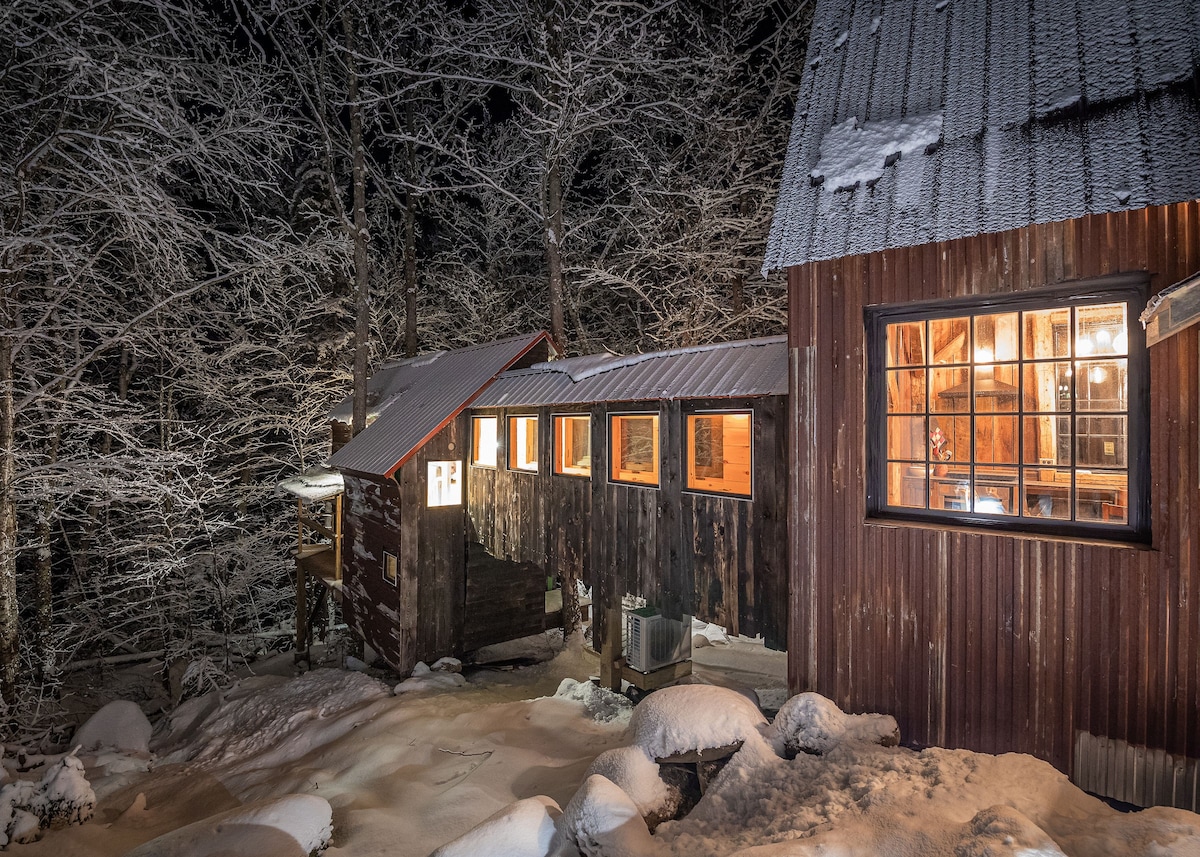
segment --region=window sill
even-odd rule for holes
[[[917,529],[945,533],[960,533],[966,535],[977,535],[1028,541],[1052,542],[1066,544],[1123,550],[1157,552],[1157,548],[1149,543],[1104,539],[1089,535],[1074,536],[1014,530],[1002,530],[985,527],[974,527],[957,523],[944,523],[871,516],[864,518],[863,522],[866,527],[894,529]]]

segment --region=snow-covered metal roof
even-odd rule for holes
[[[340,472],[317,464],[296,475],[284,480],[277,485],[279,489],[307,502],[316,502],[333,498],[344,492],[344,479]]]
[[[812,261],[956,238],[1200,197],[1200,114],[1197,107],[1197,65],[1200,60],[1200,24],[1190,0],[1094,0],[1083,4],[1046,0],[818,0],[798,105],[764,266],[767,271]]]
[[[732,398],[787,394],[787,355],[784,335],[625,356],[593,355],[537,364],[531,368],[507,371],[474,401],[473,407],[528,407],[605,402],[697,398]]]
[[[550,343],[549,335],[543,331],[470,347],[389,363],[372,377],[367,390],[376,400],[370,411],[379,415],[366,428],[330,457],[330,467],[375,476],[391,476],[396,469],[474,400],[485,387],[541,342]],[[329,418],[349,422],[350,413],[344,402],[330,414]]]

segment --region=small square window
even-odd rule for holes
[[[556,474],[588,477],[591,472],[591,454],[590,450],[591,432],[590,415],[561,415],[554,417],[554,441],[555,445],[554,462],[554,470]]]
[[[687,416],[687,489],[748,497],[751,493],[752,449],[751,437],[752,415],[748,412],[693,414]]]
[[[472,449],[471,462],[472,466],[491,467],[496,467],[498,463],[498,418],[494,416],[477,416],[472,418]]]
[[[657,414],[610,415],[610,481],[655,486],[659,485],[659,418]]]
[[[383,574],[384,580],[393,586],[397,585],[398,569],[397,555],[384,551]]]
[[[462,485],[459,461],[451,460],[449,461],[429,461],[427,467],[427,506],[434,507],[461,505],[462,501]]]
[[[508,419],[508,469],[534,472],[538,471],[538,416],[515,416]]]

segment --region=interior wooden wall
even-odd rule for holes
[[[1198,328],[1191,328],[1151,349],[1151,492],[1153,543],[1150,548],[997,534],[925,525],[865,521],[864,306],[1025,290],[1120,272],[1147,271],[1153,293],[1200,269],[1200,205],[1191,202],[810,264],[790,269],[789,355],[792,374],[790,516],[791,613],[789,679],[792,691],[817,690],[851,712],[878,711],[896,715],[905,741],[994,752],[1012,750],[1034,753],[1069,773],[1075,729],[1200,758],[1200,561],[1197,554],[1198,464]]]

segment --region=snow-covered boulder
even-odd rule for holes
[[[897,746],[899,742],[899,730],[895,719],[889,715],[873,714],[852,715],[844,713],[835,703],[817,693],[807,692],[791,697],[778,711],[771,728],[770,737],[777,747],[790,754],[800,752],[824,754],[843,742],[879,744],[885,746]]]
[[[707,685],[679,685],[665,688],[650,694],[635,707],[631,720],[633,742],[655,760],[737,745],[748,740],[760,740],[768,721],[750,699],[732,689]]]
[[[678,804],[680,797],[678,790],[671,789],[660,776],[658,765],[639,745],[608,750],[598,755],[587,771],[587,775],[597,774],[603,776],[621,788],[635,804],[642,816],[669,817]]]
[[[86,752],[104,749],[111,749],[131,753],[148,753],[152,729],[150,722],[137,704],[131,701],[117,700],[107,704],[89,718],[75,733],[74,743]]]
[[[955,857],[999,857],[1003,855],[1030,855],[1034,857],[1067,857],[1049,835],[1025,815],[1012,807],[997,805],[978,812],[967,825],[962,840],[955,848]]]
[[[328,801],[318,796],[305,794],[294,794],[279,798],[257,802],[233,809],[183,827],[152,840],[127,853],[125,857],[227,857],[231,855],[253,855],[257,857],[303,857],[323,850],[329,843],[332,833],[332,810]]]
[[[572,846],[585,857],[650,857],[657,854],[657,849],[645,822],[633,801],[620,787],[601,775],[590,775],[565,808],[560,824],[560,838],[553,854],[571,854]]]
[[[73,756],[69,755],[47,768],[40,781],[26,780],[15,780],[0,787],[0,849],[14,842],[23,843],[35,841],[40,835],[41,829],[82,823],[90,819],[94,813],[96,797],[85,775],[82,763]]]
[[[544,795],[517,801],[493,814],[468,832],[435,850],[430,857],[479,857],[484,854],[493,857],[546,857],[554,842],[557,831],[556,823],[563,813],[556,802]]]
[[[585,709],[594,721],[605,723],[621,723],[628,722],[633,710],[633,705],[628,698],[611,690],[602,687],[590,681],[580,682],[570,678],[563,678],[554,696],[558,698],[582,703]]]
[[[409,678],[396,685],[393,692],[397,695],[405,693],[442,689],[451,689],[467,685],[466,679],[447,662],[455,659],[441,659],[435,663],[436,671],[424,662],[418,662],[414,667]],[[455,660],[460,671],[461,663]]]

